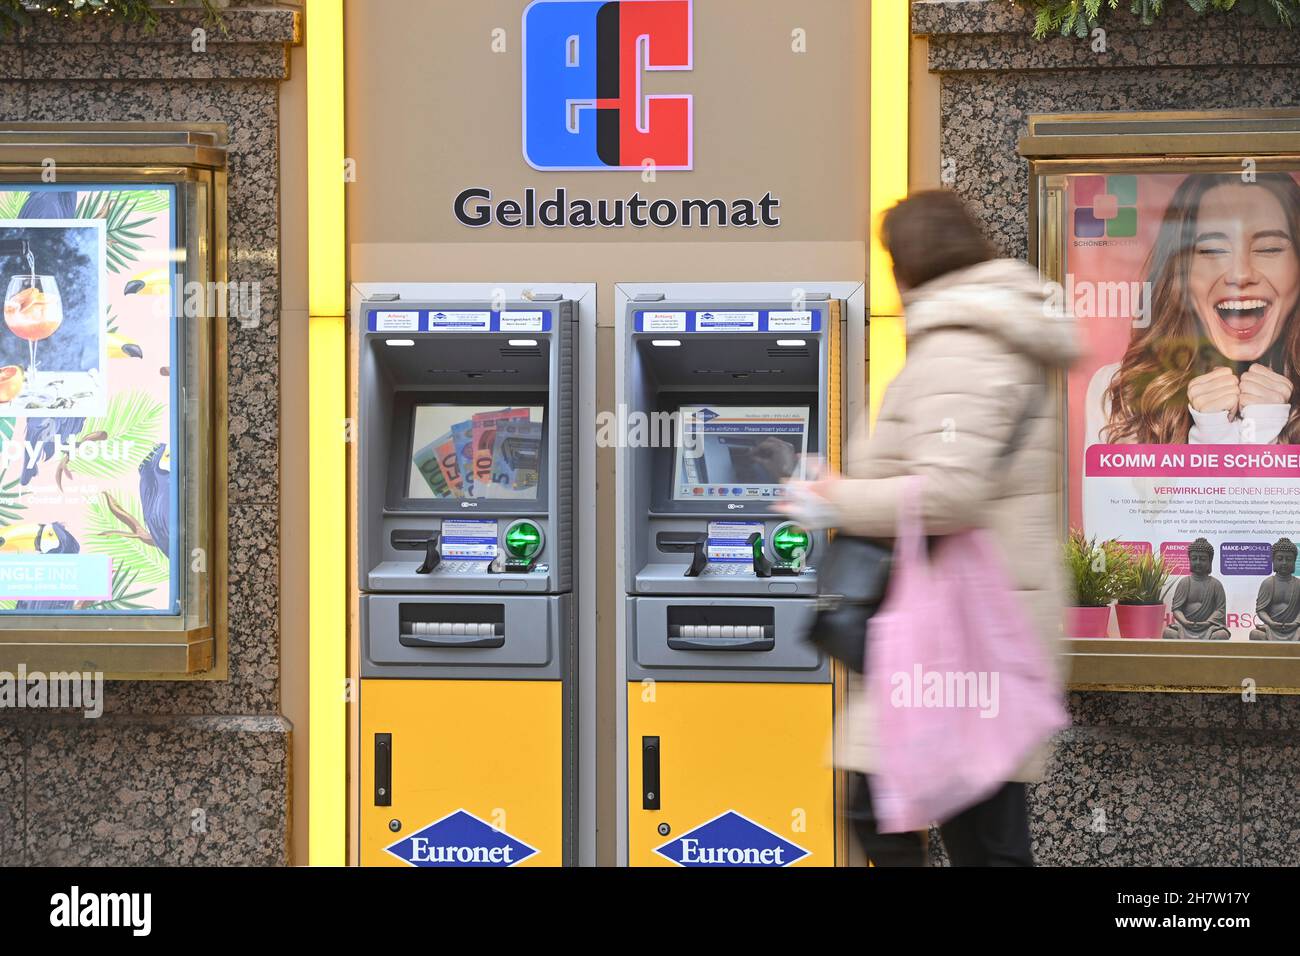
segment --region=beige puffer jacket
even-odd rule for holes
[[[927,534],[945,534],[976,527],[989,527],[1002,548],[1015,583],[1043,639],[1059,662],[1063,599],[1058,483],[1059,455],[1058,401],[1053,388],[1037,389],[1038,399],[1014,457],[1003,456],[1015,422],[1035,394],[1035,382],[1047,383],[1047,371],[1069,365],[1077,352],[1074,322],[1049,312],[1044,303],[1044,285],[1035,269],[1016,260],[993,260],[943,276],[904,295],[908,350],[906,365],[884,394],[874,432],[868,439],[865,422],[860,422],[845,451],[845,480],[836,484],[833,498],[842,532],[858,535],[892,538],[905,476],[919,475],[925,479],[922,509]],[[873,746],[860,713],[873,705],[863,697],[861,681],[854,681],[835,757],[838,766],[869,773],[873,766]],[[1030,782],[1040,779],[1048,753],[1045,747],[1013,779]]]

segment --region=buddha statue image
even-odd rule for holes
[[[1226,627],[1226,595],[1222,583],[1211,575],[1215,550],[1206,538],[1198,538],[1189,546],[1188,555],[1191,574],[1179,581],[1174,590],[1171,606],[1174,623],[1164,629],[1163,638],[1173,640],[1228,640],[1231,634]]]
[[[1250,632],[1250,640],[1295,642],[1300,639],[1300,581],[1295,576],[1297,548],[1288,538],[1282,538],[1273,545],[1272,552],[1273,575],[1265,579],[1259,587],[1256,604],[1256,628]]]

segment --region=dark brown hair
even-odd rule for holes
[[[896,278],[911,289],[953,271],[968,267],[994,258],[994,250],[961,200],[950,190],[930,190],[916,193],[901,201],[885,213],[881,226],[881,241],[891,257]]]

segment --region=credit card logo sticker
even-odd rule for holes
[[[387,852],[410,865],[419,867],[511,867],[536,854],[538,850],[462,809],[449,814],[385,848]]]
[[[809,855],[809,851],[785,839],[773,831],[756,823],[733,810],[729,811],[658,847],[655,852],[681,866],[688,867],[785,867]]]

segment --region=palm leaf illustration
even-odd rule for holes
[[[145,189],[130,190],[129,195],[135,198],[134,211],[138,213],[154,213],[168,211],[171,206],[171,192],[166,189],[149,188]]]
[[[104,455],[105,445],[100,443],[101,454],[93,459],[78,457],[69,462],[69,467],[76,478],[89,477],[106,479],[119,477],[138,470],[140,464],[154,448],[164,421],[166,406],[150,398],[146,392],[140,390],[116,394],[110,401],[105,416],[87,419],[81,435],[89,435],[99,432],[106,433],[109,441],[116,442],[118,451],[124,452],[114,459]],[[130,441],[129,454],[125,454]]]
[[[0,521],[7,525],[15,523],[22,516],[26,509],[26,502],[22,496],[22,490],[18,486],[19,479],[17,477],[0,487]]]
[[[110,271],[117,273],[137,261],[144,248],[133,240],[146,239],[147,235],[139,230],[153,221],[154,216],[131,220],[131,216],[136,210],[139,200],[129,192],[90,192],[79,198],[75,217],[83,219],[104,219],[106,224],[106,261]]]
[[[19,214],[30,193],[22,190],[0,190],[0,219],[7,220],[19,219]]]
[[[107,611],[114,610],[138,610],[147,608],[147,604],[137,603],[140,599],[152,594],[156,588],[146,587],[141,590],[135,590],[141,584],[139,572],[123,565],[113,564],[112,597],[108,600],[86,603],[80,607],[85,610]]]
[[[169,582],[171,571],[169,557],[155,546],[122,534],[126,529],[100,496],[89,504],[87,515],[87,527],[89,534],[83,544],[86,551],[111,557],[115,571],[122,569],[134,572],[133,586],[156,585]],[[120,507],[143,525],[144,519],[138,498],[126,497],[120,503]]]

